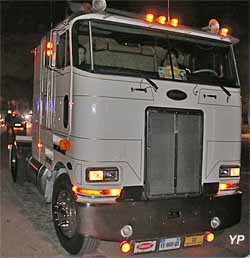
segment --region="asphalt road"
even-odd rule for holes
[[[1,200],[0,257],[70,257],[60,245],[55,234],[51,218],[50,206],[43,203],[41,197],[35,187],[31,183],[26,183],[22,186],[14,184],[11,179],[10,173],[8,170],[8,160],[5,129],[1,128],[1,163],[0,172],[1,178]],[[249,141],[245,139],[242,143],[242,172],[240,188],[243,192],[242,215],[241,223],[227,229],[210,244],[206,244],[201,247],[191,247],[174,251],[163,252],[139,255],[136,257],[149,257],[153,258],[158,257],[245,257],[249,255],[249,160]],[[112,257],[123,257],[120,252],[118,243],[101,241],[99,246],[94,253],[84,255],[83,257],[99,258]],[[238,244],[231,244],[230,236],[242,235],[246,238]],[[132,257],[127,254],[126,257]]]

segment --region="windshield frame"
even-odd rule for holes
[[[233,43],[228,42],[220,40],[214,39],[193,35],[177,32],[165,30],[143,26],[131,24],[126,24],[118,22],[103,20],[95,18],[85,19],[81,18],[74,21],[72,28],[78,22],[83,21],[88,23],[89,37],[90,62],[90,69],[83,69],[87,71],[98,74],[104,74],[121,76],[138,77],[140,78],[144,76],[151,78],[155,80],[171,81],[183,83],[201,84],[219,86],[224,85],[222,86],[233,88],[240,88],[240,82],[238,73],[236,60],[233,48]],[[191,41],[198,40],[203,43],[215,45],[214,44],[224,46],[229,48],[231,65],[233,70],[233,83],[226,83],[224,78],[224,82],[218,78],[213,78],[215,79],[204,81],[195,79],[189,80],[179,80],[172,78],[149,77],[144,74],[143,71],[139,71],[131,69],[131,72],[117,71],[114,69],[109,71],[97,69],[95,66],[94,56],[93,41],[93,37],[92,30],[93,22],[102,23],[113,25],[121,26],[130,28],[141,29],[151,31],[154,33],[165,33],[165,37],[169,43],[169,38],[173,39],[175,36],[179,38],[185,38],[185,34]],[[172,65],[171,54],[170,57],[171,69],[173,69]],[[71,39],[73,42],[73,37]]]

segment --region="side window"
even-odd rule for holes
[[[65,33],[59,36],[59,38],[57,42],[56,51],[56,64],[57,68],[62,68],[67,66],[70,64],[69,47],[69,39],[68,32]]]
[[[89,31],[89,26],[87,21],[77,21],[74,25],[72,31],[72,43],[73,65],[78,68],[84,70],[90,70],[91,59],[90,56],[90,52]]]

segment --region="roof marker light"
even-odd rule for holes
[[[177,27],[179,22],[177,18],[173,18],[167,23],[170,24],[172,26]]]
[[[166,16],[159,16],[157,20],[159,22],[157,23],[164,24],[165,24],[167,19]]]
[[[220,36],[221,35],[226,37],[227,36],[229,31],[228,28],[221,28],[220,32]]]
[[[152,13],[148,13],[147,15],[146,13],[145,20],[149,22],[153,22],[154,20],[154,15]]]

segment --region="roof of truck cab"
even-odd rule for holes
[[[136,26],[141,27],[167,31],[177,33],[181,35],[188,35],[202,38],[206,39],[210,39],[227,43],[231,43],[236,44],[239,40],[231,36],[225,37],[221,35],[201,30],[196,29],[189,27],[181,25],[174,27],[170,25],[165,24],[163,25],[155,22],[151,23],[148,22],[143,19],[143,16],[141,16],[141,19],[123,16],[106,12],[104,13],[93,13],[79,12],[72,15],[67,19],[63,22],[74,22],[81,19],[93,19],[106,21],[123,24]]]

